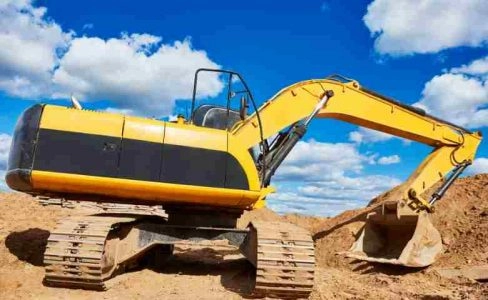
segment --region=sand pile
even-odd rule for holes
[[[442,235],[445,251],[438,260],[435,266],[455,266],[488,264],[488,173],[457,180],[440,201],[436,203],[436,211],[432,216],[433,223]],[[364,223],[368,208],[344,212],[336,217],[325,220],[312,230],[316,244],[316,253],[319,264],[323,266],[347,266],[349,262],[335,253],[346,250],[351,246]],[[391,192],[387,192],[371,201],[370,206],[388,199]]]
[[[321,223],[328,218],[320,217],[307,216],[296,214],[292,214],[280,215],[268,208],[263,208],[258,210],[248,211],[244,212],[240,219],[238,221],[238,227],[242,228],[246,227],[248,223],[255,220],[264,221],[269,221],[288,222],[312,231],[312,229]]]
[[[433,223],[441,233],[445,250],[446,250],[437,263],[440,266],[455,266],[488,264],[488,174],[481,174],[473,177],[458,180],[448,191],[442,200],[436,204],[436,208],[437,212],[433,215]]]
[[[250,222],[259,220],[260,221],[271,221],[269,222],[278,221],[282,221],[282,217],[275,212],[267,208],[263,208],[261,209],[250,211],[245,211],[242,215],[238,220],[238,225],[236,225],[240,228],[245,228]]]

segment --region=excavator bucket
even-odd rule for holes
[[[358,238],[347,253],[347,256],[358,259],[373,262],[401,265],[411,267],[424,267],[433,263],[442,250],[442,243],[440,234],[430,221],[429,213],[423,212],[416,214],[403,216],[399,216],[396,210],[397,202],[384,203],[379,207],[371,212],[367,216],[366,223],[361,232]]]

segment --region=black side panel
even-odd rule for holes
[[[164,144],[163,149],[163,164],[160,181],[171,183],[202,186],[215,187],[224,187],[225,181],[225,173],[227,153],[222,151],[218,151],[199,148],[194,148],[168,144]]]
[[[117,173],[119,150],[121,141],[121,137],[113,137],[45,129],[40,129],[39,134],[39,138],[34,165],[34,170],[61,172],[96,176],[117,177]]]
[[[35,170],[77,174],[83,175],[131,179],[152,182],[163,182],[190,185],[239,189],[249,190],[248,181],[243,169],[237,160],[227,152],[182,146],[124,139],[119,166],[119,151],[121,147],[121,138],[44,129],[40,129],[34,165]]]
[[[119,177],[129,179],[149,181],[158,182],[160,175],[161,158],[163,145],[159,143],[147,142],[136,140],[126,139],[124,138],[122,142],[122,149],[119,168]]]
[[[6,182],[9,187],[15,190],[22,191],[29,191],[32,189],[31,180],[31,173],[33,165],[38,133],[39,129],[39,124],[43,108],[43,105],[37,104],[24,111],[18,120],[16,125],[10,150],[7,169]]]
[[[39,128],[40,117],[43,109],[42,105],[37,104],[25,110],[18,120],[15,129],[9,155],[8,166],[7,170],[22,169],[32,169],[34,158],[34,153],[37,140],[37,136]]]
[[[235,157],[228,153],[227,157],[226,176],[226,180],[225,187],[233,189],[240,189],[249,190],[249,185],[248,180],[243,168],[242,168],[240,164]]]

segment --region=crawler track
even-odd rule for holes
[[[137,218],[125,217],[93,216],[81,216],[77,217],[72,217],[61,220],[49,237],[44,257],[45,271],[46,271],[44,280],[47,285],[64,287],[77,288],[96,290],[104,290],[106,287],[104,281],[110,277],[115,269],[115,265],[111,264],[111,258],[107,257],[105,248],[109,232],[120,223],[134,222]]]
[[[52,286],[99,290],[107,289],[106,283],[109,278],[123,270],[124,263],[121,259],[116,246],[119,241],[118,233],[116,229],[127,223],[135,223],[141,216],[125,217],[115,217],[108,215],[84,216],[72,217],[61,220],[49,237],[44,257],[45,271],[45,283]],[[307,298],[313,289],[315,260],[314,255],[314,246],[310,234],[302,228],[290,224],[277,222],[253,222],[249,231],[255,242],[250,245],[255,258],[250,258],[256,265],[256,275],[253,294],[257,296],[282,298]]]
[[[313,289],[315,260],[314,257],[314,246],[313,241],[309,233],[304,229],[290,224],[277,222],[253,222],[252,225],[256,230],[257,234],[257,260],[256,281],[254,293],[259,296],[275,297],[280,298],[307,298]]]

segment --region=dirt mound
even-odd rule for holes
[[[291,223],[304,228],[310,231],[321,223],[328,218],[320,217],[307,216],[296,214],[287,214],[282,217],[283,221]]]
[[[275,212],[267,208],[260,208],[262,209],[258,209],[250,211],[245,211],[242,216],[238,219],[238,227],[241,228],[245,228],[250,222],[259,220],[262,221],[282,221],[282,217]]]
[[[356,236],[364,224],[364,220],[369,209],[362,209],[358,210],[354,210],[346,211],[336,217],[324,220],[313,228],[312,229],[313,238],[316,244],[316,258],[318,265],[326,267],[336,267],[348,265],[350,261],[339,255],[336,253],[345,251],[349,249],[356,238]]]
[[[488,173],[459,179],[436,205],[436,212],[432,216],[432,221],[442,235],[445,251],[434,265],[422,270],[418,270],[388,265],[373,264],[346,258],[338,253],[349,249],[364,224],[366,215],[372,206],[390,199],[400,188],[395,188],[373,199],[368,207],[362,209],[347,211],[333,218],[323,220],[311,230],[316,244],[316,258],[321,270],[327,270],[328,274],[323,274],[327,281],[322,281],[317,288],[321,291],[321,296],[328,298],[352,299],[361,298],[382,299],[405,298],[440,299],[479,299],[488,297],[488,287],[484,284],[474,283],[470,280],[460,279],[455,282],[440,277],[434,270],[438,267],[459,267],[469,265],[488,265]],[[346,285],[347,290],[340,290]]]
[[[244,228],[251,222],[257,220],[264,221],[288,222],[304,228],[310,231],[319,224],[328,218],[299,215],[297,214],[292,214],[280,215],[268,208],[263,208],[250,211],[245,211],[238,221],[238,227]]]
[[[436,211],[432,216],[432,222],[442,235],[445,251],[439,259],[435,266],[451,266],[488,264],[488,174],[481,174],[471,177],[463,178],[456,181],[440,201],[436,203]],[[317,246],[317,256],[319,264],[323,266],[345,266],[350,263],[342,257],[338,256],[337,252],[346,251],[351,246],[364,223],[366,215],[370,207],[391,198],[398,188],[394,188],[372,200],[368,207],[362,209],[347,211],[333,218],[325,220],[313,229],[314,236]],[[434,191],[435,187],[426,193],[430,194]]]
[[[441,233],[445,250],[445,252],[438,261],[437,265],[442,266],[451,266],[474,265],[488,264],[488,174],[482,174],[471,177],[460,179],[449,189],[442,200],[436,203],[436,213],[433,214],[433,223]]]

